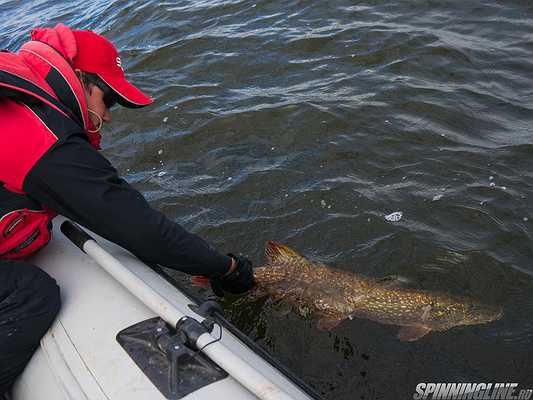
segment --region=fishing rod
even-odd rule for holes
[[[127,268],[118,260],[98,244],[96,240],[79,227],[70,221],[64,221],[60,228],[64,235],[68,238],[79,248],[88,255],[107,272],[167,323],[176,328],[183,327],[191,328],[192,335],[188,337],[190,345],[204,354],[223,369],[238,382],[261,400],[294,400],[288,394],[245,361],[227,348],[220,342],[220,338],[215,337],[199,322],[193,318],[184,314],[165,298],[158,293]]]

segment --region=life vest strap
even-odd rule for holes
[[[37,57],[50,66],[50,70],[45,78],[46,82],[52,87],[56,95],[63,104],[68,107],[76,121],[81,126],[87,129],[88,125],[88,120],[87,107],[84,90],[70,63],[64,58],[62,54],[49,45],[39,41],[33,40],[24,44],[18,53],[25,54],[30,54]]]
[[[71,115],[70,110],[51,95],[50,94],[33,83],[15,74],[4,70],[0,70],[0,86],[3,90],[0,94],[6,94],[10,97],[14,95],[14,93],[19,92],[23,94],[20,98],[24,103],[34,103],[34,101],[29,98],[31,97],[35,98],[60,112],[66,116]]]

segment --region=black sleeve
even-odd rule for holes
[[[55,211],[85,226],[101,236],[125,248],[146,262],[155,263],[183,271],[189,274],[216,277],[226,273],[232,261],[228,256],[220,254],[205,241],[196,235],[190,233],[151,207],[140,193],[118,176],[117,172],[110,163],[83,138],[72,136],[62,143],[50,149],[29,172],[24,181],[24,191],[31,197]]]

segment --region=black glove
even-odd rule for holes
[[[242,256],[236,256],[232,254],[227,254],[236,261],[236,267],[230,274],[217,278],[211,278],[211,286],[214,293],[219,297],[223,297],[225,292],[236,294],[243,294],[252,288],[255,284],[251,261]]]

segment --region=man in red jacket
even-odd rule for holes
[[[251,261],[243,257],[221,254],[199,237],[189,232],[149,206],[143,196],[119,176],[111,164],[98,151],[102,124],[111,122],[110,108],[116,103],[129,108],[138,108],[150,104],[152,100],[125,79],[121,60],[114,46],[106,39],[90,31],[73,30],[61,24],[53,28],[35,29],[32,33],[32,40],[22,46],[18,53],[0,52],[0,184],[0,230],[0,395],[9,389],[28,361],[59,310],[60,305],[59,290],[54,280],[40,269],[21,260],[46,244],[49,238],[50,221],[56,213],[64,215],[132,252],[144,261],[211,278],[213,286],[224,292],[244,293],[254,285]]]

